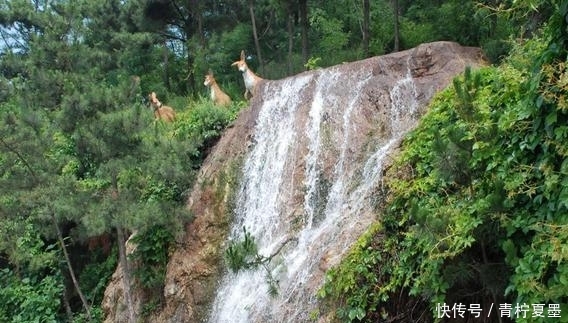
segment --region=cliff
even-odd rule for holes
[[[483,65],[482,51],[448,42],[438,42],[422,45],[414,49],[304,73],[281,80],[264,82],[254,98],[232,126],[227,129],[204,163],[188,201],[188,207],[195,215],[195,220],[187,226],[183,243],[170,257],[164,291],[165,307],[147,318],[148,322],[257,322],[305,322],[318,304],[313,294],[321,285],[326,269],[338,263],[349,247],[376,217],[373,206],[380,200],[381,176],[404,135],[415,126],[435,93],[445,87],[467,66]],[[261,253],[268,255],[292,237],[295,242],[284,247],[269,269],[279,282],[279,295],[273,298],[267,296],[261,271],[236,275],[225,273],[222,255],[228,239],[239,239],[243,225],[257,240]],[[125,322],[120,267],[106,290],[103,305],[106,322]]]

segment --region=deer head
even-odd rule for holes
[[[245,60],[246,58],[244,50],[242,50],[240,56],[240,60],[236,61],[230,65],[233,66],[237,66],[240,72],[246,72],[248,68],[248,67]]]
[[[163,105],[157,98],[155,92],[151,92],[149,95],[149,102],[152,107],[154,111],[155,118],[163,120],[167,122],[172,122],[175,118],[175,111],[171,107]]]
[[[149,95],[149,102],[150,104],[153,108],[155,110],[161,107],[161,102],[157,99],[156,94],[155,92],[151,92]]]
[[[215,83],[216,83],[216,81],[214,77],[213,73],[211,69],[210,68],[208,72],[205,76],[204,85],[209,87],[210,86]]]

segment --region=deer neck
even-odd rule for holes
[[[152,105],[154,109],[154,111],[158,111],[162,106],[162,103],[159,101],[154,102],[156,103],[152,103]]]
[[[210,83],[210,96],[213,101],[216,99],[220,90],[219,86],[215,83]]]
[[[246,88],[248,89],[252,89],[254,86],[257,80],[257,76],[249,69],[248,68],[244,71],[243,72],[243,76]]]

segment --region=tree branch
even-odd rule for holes
[[[257,256],[254,261],[253,261],[247,264],[251,266],[255,267],[259,265],[263,265],[263,266],[271,261],[274,257],[278,255],[285,246],[290,242],[294,241],[298,242],[298,238],[294,237],[292,237],[285,240],[272,254],[267,257],[262,255],[257,255]]]
[[[180,18],[184,23],[185,25],[189,25],[189,19],[185,17],[183,12],[181,8],[176,2],[177,1],[171,1],[171,2],[174,7]]]
[[[176,40],[183,42],[187,42],[185,41],[187,40],[182,37],[176,36],[172,34],[165,32],[159,32],[158,34],[166,38]],[[179,27],[178,25],[177,27]]]
[[[35,179],[37,180],[37,177],[33,169],[29,163],[27,161],[16,149],[12,147],[1,137],[0,136],[0,141],[2,144],[4,146],[11,152],[15,154],[20,161],[24,164],[25,168],[29,171],[31,176]]]

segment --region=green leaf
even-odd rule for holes
[[[546,116],[545,121],[545,129],[549,130],[548,131],[552,130],[553,126],[556,124],[557,120],[557,111],[555,110],[553,110]]]

